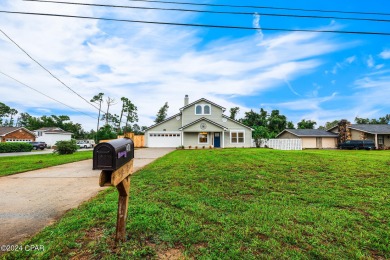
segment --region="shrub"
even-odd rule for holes
[[[76,143],[76,140],[73,139],[69,141],[57,141],[55,145],[56,146],[56,150],[54,152],[59,154],[61,155],[68,154],[72,154],[77,151],[78,147]]]
[[[31,144],[22,142],[11,142],[7,143],[0,143],[0,153],[4,153],[21,152],[30,152],[33,148],[33,146]]]

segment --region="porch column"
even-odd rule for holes
[[[184,146],[184,132],[182,129],[181,134],[181,145]]]
[[[378,137],[376,133],[375,136],[375,143],[376,149],[379,149],[378,144]]]
[[[222,132],[222,141],[221,148],[224,148],[224,135],[225,131],[223,129]]]

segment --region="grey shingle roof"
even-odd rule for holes
[[[277,137],[286,131],[290,133],[299,137],[337,137],[338,135],[334,133],[326,131],[327,130],[313,129],[286,129],[280,133]]]
[[[46,133],[47,134],[52,134],[50,133],[57,134],[73,134],[70,132],[64,131],[63,129],[56,127],[45,127],[41,128],[33,131],[41,131]]]
[[[189,107],[199,102],[204,101],[213,105],[220,108],[224,111],[227,109],[223,107],[206,99],[204,98],[200,98],[202,99],[199,99],[179,109],[181,110],[181,111],[188,107]]]
[[[349,126],[349,128],[359,130],[367,133],[376,134],[390,134],[390,125],[388,124],[353,124]]]
[[[181,130],[182,130],[199,122],[204,121],[208,122],[212,124],[225,130],[229,129],[228,128],[215,122],[204,117],[201,118],[190,123],[178,129]]]

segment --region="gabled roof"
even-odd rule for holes
[[[364,132],[372,134],[390,134],[390,125],[388,124],[353,124],[349,126],[349,128]]]
[[[164,123],[178,116],[181,116],[181,113],[177,113],[179,114],[176,114],[170,117],[159,123],[153,125],[147,128],[146,128],[145,132],[146,131],[154,127]]]
[[[204,117],[202,117],[198,119],[178,129],[181,130],[182,130],[195,124],[202,121],[206,121],[207,122],[223,129],[224,131],[228,129],[224,126],[217,123]]]
[[[187,108],[195,104],[203,101],[211,104],[222,109],[223,112],[227,109],[223,107],[206,99],[205,98],[201,98],[201,99],[195,101],[181,108],[180,107],[180,111],[182,111]]]
[[[63,129],[56,127],[45,127],[41,128],[33,131],[41,131],[46,133],[47,134],[73,134],[70,132],[64,131]]]
[[[313,129],[286,129],[284,130],[275,137],[278,137],[284,133],[284,132],[288,132],[298,137],[337,137],[338,135],[334,133],[326,131],[327,130]]]
[[[236,120],[232,119],[229,117],[223,114],[222,113],[222,117],[223,117],[240,125],[249,129],[253,131],[254,129],[248,126],[247,126]]]
[[[29,130],[23,127],[0,127],[0,136],[4,136],[11,133],[19,130],[23,130],[35,136],[35,134]]]

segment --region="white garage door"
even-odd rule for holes
[[[162,133],[149,133],[148,138],[148,147],[177,147],[181,145],[181,133],[173,132],[166,132]]]

